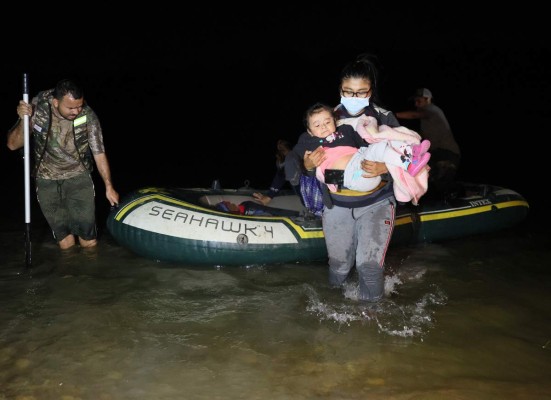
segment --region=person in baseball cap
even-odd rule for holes
[[[430,90],[426,88],[420,88],[418,89],[417,89],[413,98],[417,98],[422,97],[432,99],[432,94]]]
[[[433,96],[431,91],[427,88],[418,88],[410,99],[414,101],[415,109],[396,112],[395,115],[398,119],[407,120],[418,119],[420,128],[419,132],[423,139],[429,140],[431,144],[431,158],[429,164],[431,168],[429,179],[429,193],[440,195],[446,195],[453,191],[455,187],[455,179],[460,162],[461,156],[460,148],[454,136],[449,123],[442,109],[433,103]]]

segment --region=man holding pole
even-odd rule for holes
[[[33,146],[34,164],[33,173],[36,183],[37,198],[42,211],[60,248],[67,249],[75,245],[77,236],[81,247],[92,247],[97,245],[97,230],[95,216],[95,194],[92,174],[94,161],[106,188],[106,197],[112,206],[119,203],[119,195],[113,186],[109,164],[105,152],[101,127],[97,114],[85,103],[82,89],[73,80],[65,79],[58,82],[55,88],[40,92],[32,100],[31,105],[21,99],[16,111],[21,120],[8,132],[7,145],[10,150],[17,150],[24,146],[24,118],[29,115]]]

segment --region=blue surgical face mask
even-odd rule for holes
[[[365,98],[351,97],[341,97],[341,104],[345,107],[349,114],[353,115],[357,114],[365,108],[369,106],[369,101],[370,97]]]

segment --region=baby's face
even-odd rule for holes
[[[329,112],[324,110],[309,117],[308,122],[309,133],[317,137],[324,138],[328,136],[336,131],[336,127],[334,118]]]

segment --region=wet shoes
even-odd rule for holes
[[[431,155],[427,152],[431,145],[429,140],[424,140],[418,145],[412,146],[412,155],[411,162],[407,168],[408,172],[411,176],[415,176],[426,166],[430,159]]]

